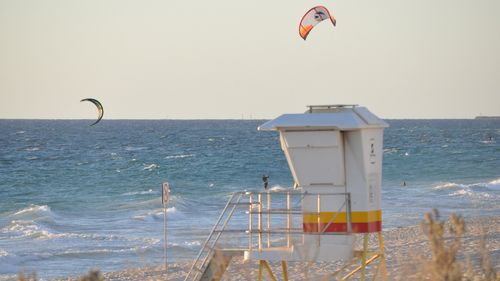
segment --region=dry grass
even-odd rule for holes
[[[79,278],[79,281],[103,281],[105,280],[103,276],[99,270],[91,270],[88,274]]]
[[[466,231],[466,225],[464,219],[460,216],[451,213],[448,221],[441,220],[438,210],[434,209],[433,212],[425,214],[422,229],[424,234],[428,240],[430,246],[431,260],[421,256],[421,263],[417,267],[418,271],[415,276],[417,280],[448,281],[500,281],[500,275],[495,272],[490,256],[486,248],[486,244],[485,239],[481,239],[480,246],[477,250],[479,254],[479,268],[475,268],[469,259],[460,258],[459,254],[462,244],[462,238]]]

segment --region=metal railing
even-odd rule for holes
[[[242,193],[233,193],[227,203],[221,214],[216,222],[213,227],[207,239],[203,244],[199,253],[185,279],[186,280],[198,280],[204,272],[213,254],[218,241],[221,235],[225,229],[238,205],[239,205],[243,195]]]
[[[237,192],[233,193],[204,243],[185,280],[199,280],[209,263],[216,249],[226,249],[248,251],[276,247],[290,247],[294,244],[303,242],[303,235],[346,235],[351,234],[352,227],[350,193],[313,193],[298,191],[269,191],[267,192]],[[338,202],[342,202],[335,211],[328,211],[332,216],[327,223],[321,220],[321,214],[325,212],[325,202],[330,198],[336,198]],[[328,227],[336,220],[341,213],[346,213],[346,231],[327,232]],[[316,231],[304,230],[303,222],[304,216],[316,217],[317,226]],[[226,241],[220,241],[223,234],[230,236]],[[303,200],[308,200],[308,210],[304,207]],[[236,243],[229,242],[237,239]]]

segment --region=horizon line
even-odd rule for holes
[[[271,120],[275,118],[191,118],[127,118],[106,118],[108,119],[103,119],[99,122],[106,121],[159,121],[163,120],[178,121],[194,121],[198,120],[217,121],[248,121]],[[414,117],[404,118],[385,118],[381,117],[381,119],[386,120],[472,120],[494,118],[500,118],[500,116],[478,116],[474,117],[450,118],[445,117],[423,118]],[[87,121],[96,120],[93,118],[0,118],[0,120],[29,120],[52,121]]]

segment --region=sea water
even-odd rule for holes
[[[36,272],[41,280],[83,274],[92,268],[110,271],[146,265],[157,265],[163,262],[163,211],[161,199],[161,185],[168,180],[171,191],[167,213],[168,261],[193,260],[232,191],[263,191],[261,176],[267,174],[272,189],[292,189],[293,181],[276,132],[261,132],[256,129],[265,120],[143,120],[105,120],[92,127],[87,120],[0,120],[0,280],[14,279],[18,272]],[[436,207],[443,213],[455,212],[466,217],[498,215],[500,211],[500,120],[388,120],[390,127],[385,130],[382,203],[384,229],[419,224],[424,213]]]

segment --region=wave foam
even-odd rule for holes
[[[156,209],[145,213],[132,216],[131,218],[135,220],[139,220],[143,221],[150,220],[163,220],[164,212],[163,208],[159,209]],[[167,208],[167,214],[169,218],[175,218],[179,216],[182,216],[180,212],[175,208],[177,207],[169,207],[171,208]]]
[[[152,194],[159,193],[156,191],[152,191],[154,190],[150,189],[146,191],[142,191],[130,192],[124,193],[121,195],[128,196],[139,195]]]
[[[439,184],[435,186],[433,186],[433,189],[449,189],[460,188],[464,188],[468,187],[467,185],[459,184],[451,182],[447,182],[445,183]]]
[[[10,254],[6,251],[0,248],[0,257],[4,257],[9,255]]]
[[[19,220],[13,220],[9,225],[0,229],[0,233],[5,234],[13,238],[22,238],[41,239],[45,239],[56,238],[57,235],[52,234],[49,230],[37,225],[33,221]]]
[[[147,147],[139,147],[127,146],[126,148],[125,146],[125,151],[138,151],[150,149]]]
[[[51,211],[50,207],[46,205],[37,205],[31,204],[29,207],[22,209],[14,213],[12,216],[17,216],[31,214],[43,214],[50,213]]]
[[[465,196],[469,197],[488,198],[494,197],[496,196],[490,192],[492,191],[496,191],[500,190],[500,178],[489,182],[483,182],[468,184],[463,184],[451,182],[447,182],[438,184],[432,187],[436,190],[449,190],[449,196],[459,196],[463,197]]]
[[[485,187],[489,189],[496,190],[500,190],[500,178],[495,180],[494,180],[485,184]]]
[[[116,235],[112,235],[89,233],[82,233],[60,232],[55,231],[47,227],[38,224],[34,221],[20,220],[12,220],[10,224],[0,229],[0,234],[11,239],[24,239],[37,240],[60,239],[75,239],[79,240],[102,241],[129,241],[130,239]],[[1,250],[0,255],[1,257]]]
[[[202,242],[200,241],[185,241],[181,243],[181,244],[173,242],[172,243],[168,243],[169,246],[176,247],[180,247],[195,248],[201,246]]]
[[[286,190],[286,188],[278,185],[274,186],[273,185],[270,189],[270,191],[281,191]]]
[[[81,250],[77,249],[69,249],[62,252],[51,254],[45,258],[62,257],[72,257],[77,258],[97,256],[113,254],[128,253],[133,253],[149,251],[153,248],[154,244],[159,244],[159,239],[157,242],[152,244],[133,246],[134,247],[121,248],[115,249],[117,248],[108,248],[86,249]]]
[[[195,155],[193,154],[182,154],[180,155],[174,155],[166,156],[165,159],[174,159],[181,158],[192,157]]]
[[[152,163],[154,164],[148,164],[150,165],[144,164],[145,165],[143,169],[144,170],[146,170],[151,171],[160,167],[159,165]]]

